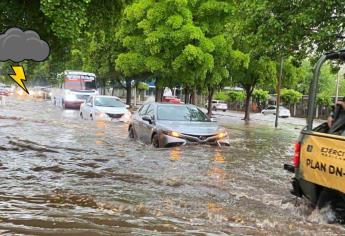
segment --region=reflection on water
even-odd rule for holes
[[[102,120],[97,120],[96,123],[97,128],[105,128],[106,126],[106,122]]]
[[[181,158],[181,151],[180,147],[173,147],[170,151],[170,160],[175,161],[179,161]]]
[[[226,161],[225,160],[223,156],[220,148],[218,148],[215,150],[214,161],[219,163],[223,163],[222,164]]]
[[[128,139],[127,124],[102,121],[89,121],[79,119],[79,110],[64,110],[53,106],[48,101],[20,101],[9,98],[7,103],[0,110],[0,234],[11,235],[184,235],[283,235],[287,233],[294,235],[344,235],[345,230],[337,225],[328,225],[318,221],[310,221],[308,217],[311,211],[302,209],[308,208],[307,204],[300,202],[299,208],[295,206],[295,200],[289,193],[291,175],[282,170],[282,164],[290,161],[292,142],[298,136],[298,132],[268,129],[259,125],[244,125],[240,119],[230,122],[233,127],[230,131],[231,135],[231,146],[224,148],[204,146],[186,146],[167,149],[156,149]]]
[[[210,164],[210,168],[208,172],[208,176],[209,176],[216,181],[217,184],[222,185],[224,184],[224,181],[226,176],[224,162],[225,164],[225,160],[224,157],[220,148],[218,148],[214,150],[214,156],[211,163]]]

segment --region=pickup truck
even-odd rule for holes
[[[326,122],[313,129],[313,122],[315,114],[316,106],[315,107],[317,90],[320,74],[320,68],[326,61],[332,59],[345,60],[345,50],[340,50],[328,53],[321,57],[315,66],[313,80],[312,78],[309,94],[307,125],[301,132],[300,136],[295,145],[295,150],[293,160],[293,165],[289,164],[284,164],[284,169],[294,173],[292,181],[292,194],[298,197],[303,197],[309,200],[314,207],[321,209],[328,206],[333,210],[335,218],[327,219],[330,223],[338,222],[345,223],[345,126],[345,111],[341,111],[342,120],[335,119],[330,128]]]

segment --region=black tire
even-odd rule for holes
[[[217,108],[215,107],[213,107],[213,111],[217,111]]]
[[[159,139],[158,134],[154,134],[152,138],[151,142],[153,146],[153,147],[158,148],[160,148]]]
[[[135,136],[133,127],[131,126],[130,128],[129,126],[128,135],[130,139],[135,139]]]
[[[226,112],[226,110],[223,110],[223,112]]]
[[[81,111],[80,114],[80,118],[83,119],[83,115]]]
[[[93,115],[90,115],[90,119],[93,120]]]
[[[317,204],[318,209],[321,209],[329,205],[335,214],[335,219],[326,219],[330,221],[327,223],[344,223],[345,221],[345,195],[335,190],[324,188],[321,192],[319,196],[319,198]]]

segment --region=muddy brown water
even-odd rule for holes
[[[9,98],[5,107],[0,105],[0,235],[230,235],[326,235],[345,234],[343,226],[326,224],[318,212],[311,209],[306,201],[296,199],[289,194],[291,175],[281,168],[284,163],[290,162],[292,153],[292,143],[298,136],[299,130],[295,127],[287,126],[275,131],[269,124],[254,122],[246,126],[239,118],[219,118],[219,122],[227,128],[231,138],[231,146],[220,148],[205,146],[188,146],[169,149],[156,149],[127,138],[127,125],[122,123],[96,122],[81,120],[78,115],[78,111],[61,109],[53,106],[49,101]]]

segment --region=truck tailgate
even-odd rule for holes
[[[300,165],[299,171],[305,180],[318,184],[322,186],[337,190],[345,193],[345,137],[341,136],[315,132],[302,132],[304,135],[301,148]]]

